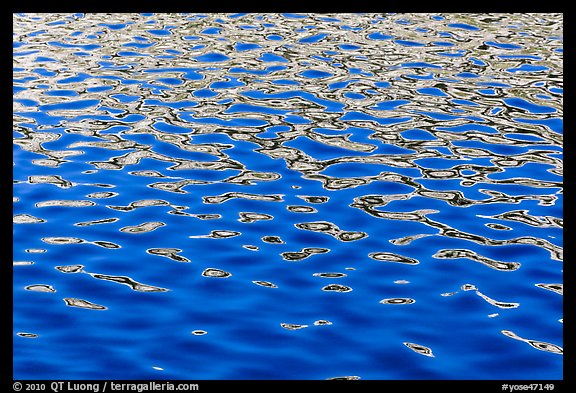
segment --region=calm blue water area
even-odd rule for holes
[[[465,73],[461,73],[454,75],[461,78],[477,78],[480,76],[474,73],[468,72],[463,72]]]
[[[342,44],[338,45],[338,46],[341,50],[348,51],[352,51],[357,50],[361,48],[362,47],[358,45]]]
[[[512,50],[521,49],[522,47],[523,46],[511,43],[507,43],[492,41],[486,41],[485,44],[499,49],[510,50]]]
[[[271,34],[266,36],[266,39],[274,41],[279,41],[283,40],[283,37],[280,35],[275,34]]]
[[[454,46],[454,44],[449,42],[443,41],[436,41],[431,43],[436,46],[450,47]]]
[[[563,378],[563,14],[245,14],[95,14],[13,14],[13,379],[18,380],[322,380],[336,378],[372,380],[558,380]]]
[[[481,29],[475,26],[469,24],[463,23],[450,23],[446,25],[449,27],[460,29],[475,31],[477,31],[481,30]]]
[[[241,52],[262,48],[260,45],[252,43],[247,43],[237,42],[234,47],[236,51]]]
[[[200,62],[221,62],[225,61],[229,59],[229,57],[221,53],[208,53],[196,57],[196,60]]]
[[[394,42],[402,46],[407,46],[411,47],[416,46],[425,46],[425,44],[418,42],[410,40],[395,39]]]
[[[401,133],[402,137],[407,138],[405,139],[422,140],[435,140],[436,138],[434,135],[429,132],[425,130],[419,129],[408,129],[410,130],[406,130]]]
[[[546,106],[541,105],[537,105],[529,101],[519,98],[512,98],[508,99],[503,99],[504,103],[508,105],[513,107],[523,109],[529,112],[534,114],[551,113],[558,112],[554,108]]]
[[[366,96],[362,94],[358,93],[349,92],[345,93],[344,92],[343,96],[350,99],[361,100],[365,98],[366,98]]]
[[[259,59],[260,61],[269,62],[287,62],[289,61],[285,58],[281,56],[271,53],[265,53],[261,55]]]
[[[334,74],[325,71],[317,70],[308,70],[301,72],[300,75],[306,78],[310,78],[314,79],[321,78],[326,78],[331,76]]]
[[[372,40],[386,40],[394,38],[394,36],[388,35],[381,32],[375,32],[368,35],[368,38]]]

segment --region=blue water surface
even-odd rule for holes
[[[563,378],[563,73],[562,14],[175,14],[23,14],[13,14],[13,376],[15,380],[302,380],[348,379],[381,380],[558,380]]]

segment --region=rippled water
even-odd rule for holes
[[[14,379],[558,379],[562,378],[563,235],[563,18],[557,14],[13,14],[13,161]]]

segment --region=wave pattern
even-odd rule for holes
[[[563,211],[563,17],[557,14],[13,14],[14,379],[562,379]]]

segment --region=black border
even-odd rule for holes
[[[11,3],[11,14],[6,13],[5,27],[12,26],[12,14],[22,12],[62,13],[73,12],[112,12],[116,13],[131,12],[195,12],[204,13],[221,12],[225,13],[248,12],[336,13],[359,12],[411,12],[458,13],[462,12],[545,13],[561,13],[565,14],[566,2],[559,0],[552,2],[513,2],[502,0],[498,2],[481,1],[452,3],[395,1],[387,2],[380,0],[358,2],[335,0],[328,2],[312,2],[302,3],[276,0],[265,3],[250,1],[223,2],[219,1],[192,1],[188,2],[164,0],[160,2],[142,1],[136,3],[118,0],[114,4],[100,1],[90,2],[25,2],[17,0]],[[568,386],[576,387],[576,355],[573,349],[575,336],[568,333],[572,331],[574,289],[571,279],[575,268],[570,247],[565,247],[568,264],[564,266],[565,287],[564,302],[564,379],[560,380],[360,380],[353,381],[277,380],[268,381],[262,380],[159,380],[153,382],[190,383],[198,384],[200,392],[239,389],[262,389],[285,388],[290,389],[307,388],[334,391],[374,391],[381,389],[429,391],[439,389],[444,392],[462,392],[466,389],[479,389],[484,392],[502,391],[502,384],[554,384],[554,392],[565,391]],[[0,385],[14,392],[13,361],[2,362],[2,376],[5,382]],[[12,144],[6,143],[2,145],[8,151],[0,157],[4,168],[3,174],[12,174]],[[7,55],[2,63],[7,65],[4,75],[11,75],[11,58],[8,54],[11,47],[10,29],[4,35]],[[12,208],[3,210],[7,224],[12,222],[13,202],[8,199],[13,192],[7,192],[5,204]],[[48,392],[52,382],[65,380],[20,380],[22,384],[45,384]],[[13,288],[12,269],[3,274],[6,288]],[[98,383],[102,393],[103,380],[75,380],[70,383]],[[572,50],[566,57],[565,69],[573,70]],[[118,383],[148,383],[148,380],[109,380]],[[6,85],[3,91],[11,95],[12,88],[6,76]],[[564,191],[571,195],[572,181],[567,181]],[[13,293],[10,289],[10,295],[3,298],[10,299],[10,310],[13,310]],[[11,338],[11,354],[15,337],[12,329],[8,333]],[[569,153],[566,168],[571,169],[570,161],[575,162]],[[573,92],[573,85],[568,78],[568,91]],[[4,105],[7,112],[11,106],[11,100]],[[569,218],[572,212],[572,205],[568,205]],[[566,127],[569,135],[573,132],[572,127]],[[8,357],[8,349],[1,351]],[[6,119],[13,118],[6,112]],[[568,121],[573,119],[569,111]],[[10,266],[7,260],[2,266]]]

